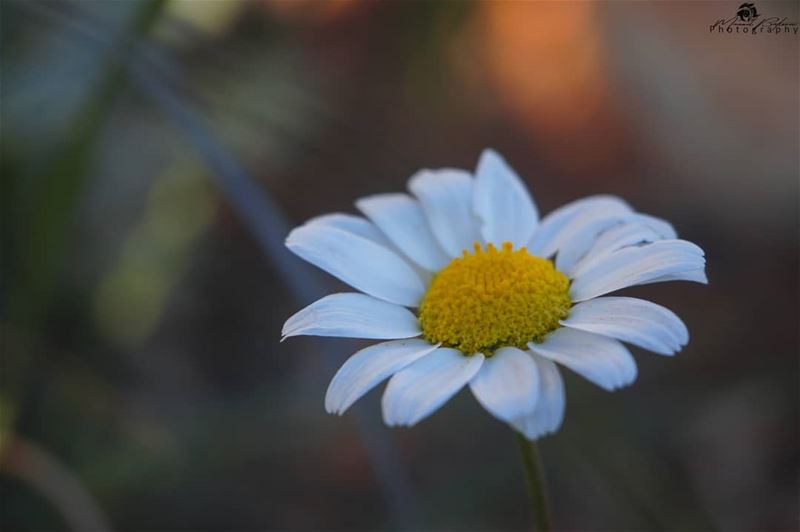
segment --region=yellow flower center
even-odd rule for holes
[[[454,259],[443,269],[435,275],[419,306],[419,319],[424,336],[428,341],[457,349],[467,355],[479,352],[489,355],[496,349],[505,346],[525,348],[528,342],[538,342],[548,333],[559,327],[559,320],[567,317],[571,304],[568,293],[569,279],[555,268],[551,261],[531,255],[524,246],[514,252],[512,242],[504,242],[500,251],[490,243],[484,251],[478,243],[474,243],[474,253],[463,252],[463,256]]]

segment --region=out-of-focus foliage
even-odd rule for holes
[[[331,210],[353,212],[353,198],[398,189],[420,167],[471,166],[484,146],[500,149],[526,180],[543,213],[580,196],[601,192],[622,195],[639,209],[671,220],[682,235],[707,249],[710,285],[648,286],[629,291],[666,304],[685,319],[693,337],[687,349],[671,360],[637,352],[640,380],[631,388],[610,395],[568,374],[569,402],[563,430],[542,442],[557,526],[569,529],[792,529],[798,527],[798,98],[798,36],[709,34],[709,24],[734,13],[726,3],[610,3],[283,1],[60,2],[7,0],[0,7],[2,242],[0,285],[0,497],[4,530],[111,527],[118,529],[522,529],[529,523],[524,488],[512,435],[475,405],[468,392],[411,431],[381,427],[377,392],[341,419],[325,415],[321,398],[337,363],[358,348],[349,342],[278,341],[282,321],[306,302],[297,285],[343,289],[325,276],[307,277],[299,262],[292,283],[264,246],[220,170],[233,160],[280,209],[290,224]],[[800,19],[797,3],[759,4],[764,14]],[[179,119],[187,108],[199,117],[197,123]],[[225,160],[208,150],[210,137]],[[177,96],[172,107],[158,93]]]
[[[106,334],[111,342],[126,345],[137,345],[149,337],[160,318],[165,306],[164,300],[187,269],[190,252],[199,236],[207,230],[215,211],[215,202],[209,192],[207,183],[190,177],[195,172],[175,171],[173,177],[168,170],[152,186],[148,194],[139,223],[130,232],[121,248],[118,265],[112,268],[101,282],[96,292],[95,319],[100,330]]]

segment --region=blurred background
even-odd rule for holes
[[[355,197],[404,189],[408,177],[420,167],[473,167],[484,146],[498,149],[527,182],[543,213],[578,197],[601,192],[624,196],[639,210],[672,220],[681,235],[707,250],[709,286],[677,282],[628,290],[674,309],[688,324],[693,340],[674,360],[637,351],[640,377],[634,386],[611,395],[565,371],[568,408],[562,431],[541,441],[557,528],[571,530],[795,530],[798,525],[798,230],[799,36],[714,34],[708,26],[735,15],[739,2],[378,2],[354,0],[80,1],[2,0],[1,14],[2,194],[0,500],[3,530],[321,530],[521,530],[529,527],[529,508],[513,435],[464,393],[414,429],[386,429],[380,421],[379,386],[341,419],[324,413],[323,394],[338,365],[363,344],[335,339],[294,338],[279,345],[282,321],[311,300],[342,286],[288,254],[281,244],[290,227],[322,212],[354,212]],[[800,3],[758,2],[759,14],[800,21]]]

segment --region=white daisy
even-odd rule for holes
[[[481,406],[532,440],[558,429],[564,416],[565,392],[557,362],[608,391],[633,383],[637,373],[636,363],[622,341],[664,355],[672,355],[689,342],[686,326],[672,311],[650,302],[628,297],[609,297],[605,294],[634,285],[676,280],[706,283],[704,251],[691,242],[679,240],[669,222],[634,211],[625,201],[612,196],[596,196],[574,201],[539,219],[538,209],[519,177],[495,151],[485,150],[474,174],[458,169],[421,170],[408,181],[409,194],[393,193],[360,198],[355,204],[365,217],[336,213],[315,218],[292,231],[285,242],[291,251],[361,292],[330,294],[288,318],[282,336],[310,335],[389,340],[358,351],[348,359],[333,378],[324,400],[327,412],[340,414],[381,381],[390,378],[381,403],[386,424],[410,426],[429,416],[467,384]]]

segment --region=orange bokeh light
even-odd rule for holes
[[[580,172],[614,164],[614,146],[620,142],[619,122],[610,93],[606,67],[594,4],[590,2],[510,2],[493,1],[482,3],[477,15],[478,41],[489,84],[495,88],[505,106],[514,113],[542,146],[554,165],[562,169]],[[580,148],[580,156],[576,158],[576,148]]]

